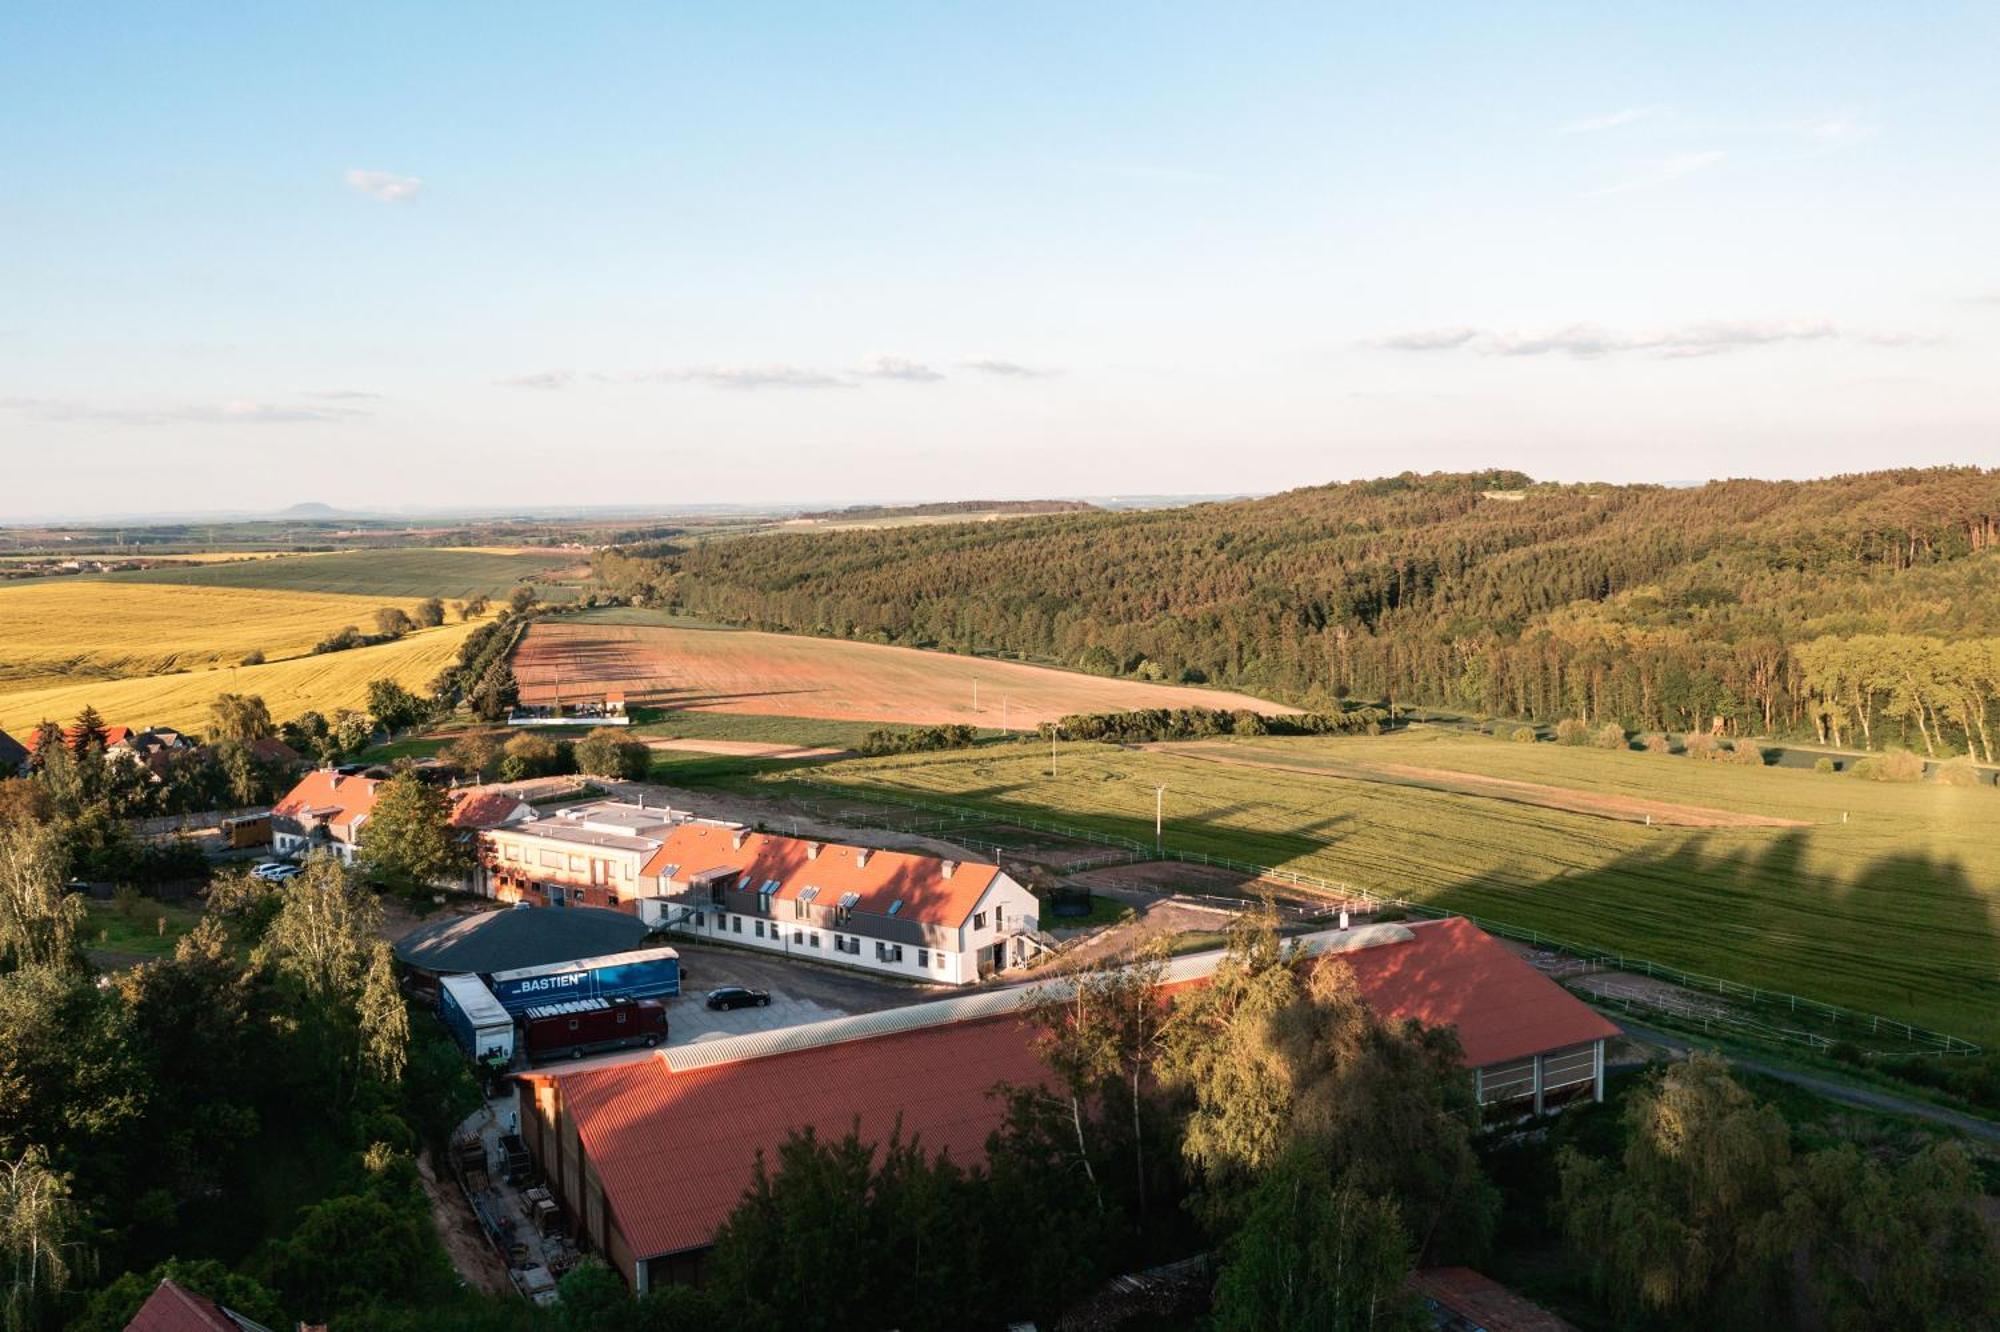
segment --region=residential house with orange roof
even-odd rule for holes
[[[300,855],[317,850],[328,850],[350,865],[354,861],[363,827],[374,806],[380,780],[321,768],[306,775],[272,809],[273,848],[280,855]]]
[[[266,1326],[183,1286],[171,1278],[163,1278],[125,1328],[125,1332],[271,1332]]]
[[[1039,948],[1040,900],[996,865],[778,835],[707,822],[688,822],[672,828],[642,871],[642,917],[661,927],[703,938],[943,984],[968,984],[1026,962]]]

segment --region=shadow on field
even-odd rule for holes
[[[1476,914],[1571,943],[1917,1023],[1985,1044],[2000,1038],[2000,933],[1994,921],[2000,897],[1980,889],[1957,862],[1907,852],[1875,857],[1842,876],[1812,863],[1810,832],[1786,832],[1762,847],[1717,852],[1700,836],[1666,849],[1635,851],[1602,865],[1522,887],[1473,878],[1431,897],[1435,906]]]

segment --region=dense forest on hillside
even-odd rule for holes
[[[1046,659],[1104,673],[1227,685],[1315,708],[1352,696],[1546,720],[1572,716],[1645,728],[1817,736],[1832,742],[1968,751],[1989,759],[2000,700],[2000,472],[1971,468],[1893,471],[1802,482],[1726,481],[1695,487],[1537,484],[1519,473],[1413,475],[1303,489],[1261,499],[1137,513],[1069,515],[879,531],[785,534],[684,546],[665,543],[602,553],[597,571],[612,591],[708,617],[759,627]]]

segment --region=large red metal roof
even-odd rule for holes
[[[706,1246],[750,1183],[759,1150],[771,1161],[788,1132],[810,1126],[823,1138],[838,1138],[859,1117],[864,1140],[884,1141],[901,1113],[905,1133],[967,1165],[983,1161],[985,1139],[1000,1122],[1003,1106],[988,1094],[996,1084],[1037,1085],[1050,1078],[1034,1049],[1034,1034],[1013,1014],[954,1022],[674,1072],[660,1055],[589,1069],[527,1075],[555,1079],[626,1238],[641,1257]],[[1467,920],[1410,923],[1396,940],[1321,957],[1352,966],[1362,997],[1381,1017],[1457,1027],[1468,1067],[1485,1066],[1618,1035],[1618,1029]]]
[[[125,1332],[245,1332],[262,1326],[239,1316],[233,1316],[214,1302],[181,1286],[170,1278],[164,1278],[126,1326]]]
[[[1414,1019],[1428,1026],[1456,1026],[1468,1068],[1505,1063],[1539,1053],[1618,1036],[1618,1028],[1544,975],[1508,947],[1459,916],[1441,920],[1408,923],[1411,939],[1328,956],[1320,965],[1337,959],[1353,968],[1362,995],[1377,1013],[1392,1020]]]
[[[997,1084],[1040,1085],[1047,1077],[1028,1028],[1011,1015],[912,1031],[683,1072],[672,1073],[657,1056],[558,1076],[566,1105],[626,1238],[640,1257],[705,1247],[749,1186],[759,1150],[771,1168],[788,1133],[810,1127],[823,1139],[839,1140],[857,1120],[864,1141],[886,1142],[901,1115],[902,1134],[967,1165],[984,1161],[986,1139],[1002,1120],[1004,1105],[990,1093]]]

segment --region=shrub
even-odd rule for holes
[[[1645,751],[1652,754],[1672,754],[1674,750],[1673,742],[1670,737],[1662,733],[1648,736],[1644,743]]]
[[[1691,732],[1683,738],[1683,751],[1689,758],[1712,758],[1719,751],[1720,743],[1714,735],[1704,732]]]
[[[1766,759],[1761,747],[1746,741],[1738,741],[1726,755],[1728,761],[1747,766],[1764,766]]]
[[[1838,771],[1838,765],[1835,760],[1830,757],[1822,756],[1814,761],[1813,770],[1818,774],[1832,774]]]
[[[1616,723],[1606,723],[1595,733],[1594,742],[1598,748],[1609,750],[1626,750],[1629,746],[1628,736],[1623,727]]]
[[[365,645],[366,640],[356,627],[350,625],[319,641],[312,650],[314,654],[323,654],[353,649]]]
[[[650,770],[650,753],[645,742],[615,728],[601,727],[592,730],[575,748],[575,760],[578,770],[589,775],[642,781]]]
[[[1555,733],[1557,743],[1568,745],[1579,746],[1590,743],[1591,733],[1587,723],[1577,718],[1564,718],[1557,723]]]
[[[391,638],[400,637],[415,627],[414,623],[404,611],[397,607],[386,607],[376,610],[373,619],[378,631],[381,635]]]
[[[1920,781],[1923,775],[1924,763],[1920,757],[1907,750],[1895,750],[1887,753],[1862,759],[1853,765],[1852,775],[1866,780],[1903,783]]]
[[[1516,743],[1535,743],[1538,737],[1534,728],[1526,726],[1515,728],[1511,735],[1511,740]]]
[[[869,731],[862,738],[858,747],[862,754],[872,756],[918,752],[928,752],[969,747],[977,741],[975,727],[961,724],[931,726],[905,731],[896,731],[880,728]]]
[[[1970,757],[1960,756],[1941,763],[1931,779],[1939,784],[1960,787],[1969,787],[1982,784],[1982,776]]]
[[[266,660],[265,653],[260,649],[254,649],[243,657],[240,664],[244,666],[252,666],[264,664]]]

